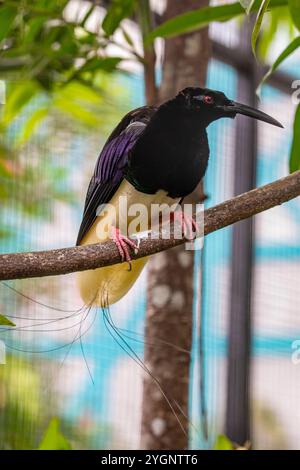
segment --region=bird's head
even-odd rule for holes
[[[182,105],[188,109],[193,110],[201,115],[201,119],[208,125],[215,120],[225,117],[235,118],[236,114],[242,114],[268,123],[278,127],[283,127],[278,121],[261,111],[246,105],[230,100],[224,93],[206,88],[189,87],[184,89],[177,95],[176,100]]]

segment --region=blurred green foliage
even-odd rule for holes
[[[261,82],[259,86],[259,89],[262,85],[275,70],[296,50],[300,47],[300,36],[294,39],[293,39],[291,43],[285,48],[272,65],[268,72],[266,73]]]
[[[69,20],[65,9],[70,1],[66,0],[25,0],[21,2],[6,0],[2,5],[0,10],[1,48],[1,55],[0,72],[4,73],[11,72],[17,72],[18,79],[35,79],[37,84],[48,90],[61,86],[75,78],[91,85],[93,84],[93,72],[103,70],[107,72],[113,71],[121,59],[117,57],[113,58],[106,56],[107,40],[102,36],[86,28],[87,16],[80,21]],[[89,12],[89,17],[96,6],[92,6]],[[93,67],[89,66],[93,63]]]
[[[224,22],[244,14],[250,9],[244,1],[238,2],[229,2],[225,4],[200,8],[174,17],[161,24],[148,35],[147,42],[152,41],[158,37],[172,37],[189,32],[201,29],[213,22]],[[287,4],[287,0],[271,0],[270,4],[270,8],[275,9]],[[263,0],[254,0],[250,5],[252,12],[260,9]]]
[[[241,445],[233,442],[225,435],[221,434],[217,436],[217,437],[213,447],[213,450],[250,450],[252,446],[250,441],[246,441],[245,443]]]
[[[25,0],[18,2],[12,0],[0,1],[0,79],[6,82],[6,91],[5,104],[0,107],[0,211],[13,207],[13,211],[33,216],[50,218],[51,214],[51,202],[60,201],[72,203],[75,199],[67,184],[68,172],[58,160],[54,160],[49,153],[49,146],[44,144],[46,139],[51,139],[59,125],[63,123],[63,127],[81,132],[96,130],[107,132],[120,116],[120,100],[123,90],[110,78],[112,72],[119,72],[120,57],[113,57],[107,53],[107,48],[111,41],[104,31],[100,34],[96,26],[93,31],[86,25],[97,6],[87,3],[88,8],[82,18],[67,12],[68,0]],[[10,236],[13,228],[1,225],[0,239]],[[115,23],[116,28],[127,10],[122,10]],[[47,178],[41,181],[41,174],[47,174]],[[118,8],[116,3],[109,15]],[[43,124],[43,132],[36,132]]]
[[[290,41],[294,39],[297,34],[295,27],[291,18],[290,13],[289,7],[286,5],[271,9],[265,16],[262,29],[261,29],[257,48],[258,50],[257,52],[259,57],[266,61],[271,50],[274,46],[274,41],[279,31],[286,34]]]
[[[105,448],[106,444],[112,439],[111,430],[95,421],[88,422],[87,416],[80,426],[62,417],[59,404],[60,396],[55,390],[55,382],[49,376],[45,377],[44,371],[54,366],[50,360],[40,358],[37,360],[32,358],[28,360],[21,356],[8,354],[6,358],[6,364],[0,364],[0,450],[54,449],[59,450]],[[52,372],[58,374],[56,365]]]
[[[13,322],[6,317],[4,315],[0,314],[0,325],[3,326],[8,326],[12,327],[16,326]]]
[[[251,43],[253,54],[256,55],[256,48],[257,42],[261,29],[264,16],[267,11],[268,8],[270,3],[270,0],[262,0],[260,5],[254,25],[251,39]],[[248,10],[250,13],[251,7],[251,3]]]
[[[41,104],[28,118],[20,138],[21,142],[28,140],[36,126],[42,121],[53,108],[88,126],[99,126],[107,116],[107,112],[113,109],[112,94],[107,92],[107,74],[117,71],[121,58],[107,55],[107,48],[110,42],[105,33],[101,34],[86,27],[86,23],[96,7],[92,5],[82,19],[74,20],[66,11],[69,1],[65,0],[38,0],[17,2],[8,0],[0,3],[0,77],[8,82],[7,96],[0,125],[3,131],[33,99],[39,96]]]
[[[27,449],[34,448],[34,433],[31,432],[33,428],[40,425],[41,415],[39,412],[41,404],[40,386],[38,374],[34,372],[28,363],[20,358],[13,360],[11,356],[7,356],[6,364],[0,366],[0,445],[2,449]]]
[[[134,11],[135,7],[137,3],[137,0],[112,0],[110,7],[108,9],[105,17],[102,24],[102,27],[107,36],[109,36],[113,34],[119,26],[121,22],[124,18],[128,17],[130,18]]]
[[[215,442],[214,446],[214,450],[234,450],[234,448],[233,444],[226,435],[218,435]]]
[[[72,448],[70,443],[62,433],[60,429],[60,421],[57,417],[51,418],[51,420],[41,442],[37,450],[71,450]]]

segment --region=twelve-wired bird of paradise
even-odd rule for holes
[[[179,203],[194,190],[205,174],[209,157],[209,146],[206,129],[210,123],[220,118],[227,117],[233,118],[239,113],[271,124],[279,127],[283,127],[280,123],[268,115],[251,107],[238,103],[227,98],[224,93],[208,89],[190,87],[184,89],[174,98],[157,107],[145,106],[129,112],[121,121],[109,137],[97,161],[87,192],[83,216],[77,240],[78,246],[107,241],[108,237],[114,240],[120,253],[121,260],[131,262],[130,271],[126,262],[110,266],[78,273],[78,283],[82,299],[87,304],[105,306],[115,303],[125,295],[137,279],[147,261],[147,257],[131,261],[129,250],[135,248],[135,244],[127,237],[134,235],[129,231],[125,234],[120,231],[123,222],[119,204],[122,196],[126,197],[128,209],[132,204],[141,203],[151,212],[151,205],[165,203],[172,205]],[[98,230],[106,224],[107,231]],[[116,214],[115,221],[112,212]]]

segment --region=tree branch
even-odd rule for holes
[[[113,241],[109,240],[105,243],[36,252],[4,254],[0,255],[0,280],[20,279],[64,274],[112,265],[120,262],[119,252]],[[300,195],[300,170],[290,175],[274,182],[248,192],[208,209],[204,213],[204,234],[206,235],[288,201]],[[142,238],[138,253],[132,255],[132,259],[136,259],[156,253],[184,243],[186,240],[175,239],[171,237],[170,239],[158,239]]]

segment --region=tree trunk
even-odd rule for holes
[[[193,251],[186,251],[182,246],[151,257],[148,270],[147,313],[145,333],[145,361],[155,378],[159,381],[161,388],[171,403],[177,418],[154,379],[145,375],[143,397],[142,435],[141,448],[146,449],[186,449],[188,445],[188,408],[190,361],[190,353],[181,351],[191,351],[192,336],[193,300],[194,296],[193,285],[194,263]],[[205,82],[207,66],[210,55],[210,46],[207,29],[166,40],[162,81],[158,92],[159,102],[165,101],[187,86],[203,86]],[[193,9],[208,5],[208,0],[168,0],[164,20]],[[200,185],[188,201],[198,202],[204,198]],[[182,350],[175,349],[163,344],[161,340],[175,345]],[[154,338],[161,341],[153,347]]]

